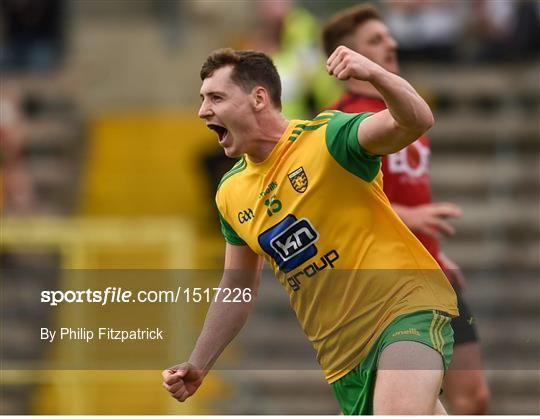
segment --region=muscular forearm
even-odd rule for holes
[[[372,154],[379,155],[391,154],[403,148],[414,141],[433,125],[433,116],[429,107],[407,81],[383,68],[374,62],[344,46],[339,46],[331,55],[327,61],[327,71],[341,80],[353,79],[370,83],[379,93],[385,101],[388,109],[376,113],[363,121],[358,127],[358,142],[361,147]]]
[[[225,250],[224,273],[219,286],[220,290],[241,290],[241,302],[234,302],[237,298],[230,302],[230,295],[225,292],[217,293],[208,311],[202,331],[196,343],[189,360],[166,369],[162,371],[163,385],[176,400],[183,402],[193,395],[201,385],[206,375],[224,349],[244,325],[257,294],[261,279],[262,257],[253,252],[248,246],[241,246],[226,244]],[[229,301],[224,301],[225,297]]]
[[[251,308],[251,303],[235,303],[213,302],[208,311],[204,326],[193,351],[190,357],[189,362],[198,368],[207,372],[213,365],[220,354],[241,329],[245,323]]]
[[[208,311],[203,328],[190,357],[189,362],[201,370],[208,372],[212,367],[216,360],[225,348],[241,329],[245,323],[252,308],[255,290],[250,290],[251,301],[247,302],[224,302],[220,300],[212,302]],[[225,277],[220,284],[220,288],[233,288],[232,284]]]
[[[428,105],[407,81],[400,77],[377,66],[372,71],[372,75],[369,80],[372,84],[382,96],[392,116],[401,129],[408,131],[418,136],[422,134],[430,128],[434,122],[432,113]]]

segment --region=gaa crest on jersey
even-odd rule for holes
[[[308,186],[308,179],[303,167],[300,167],[287,175],[295,191],[302,193],[306,191]]]

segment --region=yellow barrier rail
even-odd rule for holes
[[[195,234],[191,223],[182,219],[170,218],[5,218],[0,221],[0,247],[3,252],[21,253],[28,252],[59,252],[61,269],[185,269],[194,268]],[[33,384],[38,388],[32,401],[32,412],[42,414],[191,414],[209,411],[204,407],[208,397],[199,397],[191,403],[181,405],[168,396],[161,387],[159,371],[137,371],[41,370],[13,363],[3,359],[1,385]],[[181,346],[193,343],[194,331],[190,329],[195,323],[196,311],[183,305],[165,304],[155,309],[164,311],[161,315],[174,319],[182,317],[182,329],[183,342],[177,340],[170,343],[171,355]],[[90,313],[83,307],[58,307],[55,323],[87,321]],[[51,354],[46,356],[78,357],[86,355],[73,353]],[[58,284],[60,288],[69,287],[65,279],[61,274]],[[216,384],[207,386],[211,394]]]

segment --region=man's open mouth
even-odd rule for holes
[[[219,142],[222,142],[227,134],[228,132],[228,130],[224,127],[219,125],[213,124],[208,124],[207,127],[212,130],[216,132],[218,136],[219,140]]]

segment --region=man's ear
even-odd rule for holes
[[[269,97],[268,92],[263,86],[257,86],[253,88],[251,95],[252,99],[252,104],[255,110],[256,111],[260,111],[267,107],[269,103]]]

